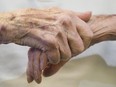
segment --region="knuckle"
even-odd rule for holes
[[[71,22],[71,17],[67,15],[66,14],[64,21],[66,24],[70,24]]]
[[[52,48],[56,47],[56,42],[57,42],[53,35],[49,34],[45,34],[47,35],[44,35],[45,40],[43,42],[45,45],[51,47],[49,48],[53,47]]]
[[[56,57],[48,53],[47,54],[48,59],[51,64],[57,64],[61,61],[60,60],[59,58],[54,58]]]
[[[61,14],[59,18],[59,22],[63,24],[70,24],[71,23],[71,19],[69,15],[65,14]]]

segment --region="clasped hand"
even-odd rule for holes
[[[70,58],[79,54],[89,47],[91,41],[93,36],[93,33],[89,27],[86,23],[90,18],[91,17],[91,13],[90,12],[82,13],[73,12],[73,11],[56,8],[52,8],[50,9],[28,9],[20,10],[9,13],[8,17],[9,19],[7,23],[3,23],[2,22],[3,26],[1,29],[1,33],[3,41],[0,43],[8,43],[12,42],[20,45],[29,46],[31,47],[28,53],[28,57],[29,61],[28,60],[27,74],[27,78],[28,82],[32,82],[34,80],[38,83],[40,83],[42,78],[41,79],[41,74],[43,74],[45,76],[50,76],[57,72]]]

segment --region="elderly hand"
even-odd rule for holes
[[[28,46],[32,47],[29,52],[29,60],[27,72],[27,77],[28,82],[34,81],[33,80],[33,79],[38,83],[42,82],[41,81],[41,74],[43,69],[43,72],[44,76],[48,76],[53,74],[58,71],[59,68],[67,61],[72,57],[80,53],[86,49],[89,45],[91,41],[93,33],[92,32],[88,26],[84,21],[88,21],[91,15],[92,14],[88,13],[82,14],[71,11],[55,8],[51,8],[53,9],[27,9],[15,11],[14,12],[2,13],[0,15],[0,26],[1,24],[0,31],[0,42],[3,43],[15,43],[21,45]],[[53,65],[56,64],[58,65]]]
[[[49,54],[50,54],[48,58],[50,63],[57,63],[61,60],[60,59],[65,61],[69,59],[71,57],[83,51],[89,45],[93,34],[92,32],[84,21],[83,21],[79,18],[85,19],[85,21],[89,19],[91,15],[90,14],[86,14],[90,16],[84,16],[71,11],[64,10],[55,8],[51,9],[28,9],[20,10],[12,12],[1,13],[0,16],[0,25],[2,26],[0,29],[0,37],[1,43],[15,43],[20,45],[29,46],[35,48],[37,48],[45,52],[46,50],[48,55]]]
[[[57,53],[56,52],[56,51],[46,52],[42,52],[42,51],[38,49],[32,48],[29,50],[29,54],[28,55],[29,59],[27,71],[27,78],[28,82],[32,82],[33,80],[33,79],[38,83],[42,82],[41,81],[41,75],[43,70],[43,76],[48,76],[52,75],[58,71],[70,58],[84,51],[90,44],[93,34],[89,27],[88,26],[84,21],[88,21],[90,18],[91,14],[89,12],[85,13],[78,13],[66,10],[58,9],[54,8],[56,9],[44,9],[47,11],[52,12],[52,14],[55,13],[55,14],[51,16],[55,18],[55,22],[53,23],[57,24],[55,26],[59,25],[58,26],[58,27],[54,29],[54,31],[52,31],[53,35],[54,33],[55,30],[60,30],[60,33],[59,33],[57,38],[56,39],[59,45],[59,48],[60,60],[55,64],[54,65],[52,61],[51,63],[51,59],[55,60],[59,57],[55,57],[56,55],[53,57],[48,57]],[[48,27],[44,30],[49,30],[50,27]],[[66,49],[67,48],[69,49]]]

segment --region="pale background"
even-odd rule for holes
[[[71,61],[66,64],[58,73],[53,76],[49,78],[44,78],[42,83],[39,86],[35,83],[29,84],[26,82],[26,78],[25,73],[27,62],[27,53],[28,47],[24,47],[12,44],[6,45],[0,45],[0,87],[48,87],[53,87],[51,86],[58,87],[116,87],[116,43],[115,41],[113,42],[107,42],[101,43],[91,47],[87,51],[76,57]],[[56,6],[64,8],[71,9],[77,11],[92,11],[94,15],[95,14],[116,14],[116,0],[0,0],[0,10],[1,12],[6,11],[10,11],[15,10],[21,8],[35,8]],[[43,1],[48,1],[46,2]]]

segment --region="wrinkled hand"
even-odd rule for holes
[[[29,46],[35,48],[37,48],[45,52],[46,50],[47,52],[47,56],[49,53],[49,57],[48,58],[50,63],[57,63],[61,60],[60,59],[65,61],[69,59],[71,57],[83,51],[88,46],[90,42],[92,37],[92,33],[91,31],[85,22],[80,19],[81,18],[87,20],[90,18],[90,13],[86,15],[89,15],[89,17],[87,16],[81,15],[74,12],[60,9],[56,8],[52,8],[54,9],[27,9],[15,11],[14,12],[2,13],[0,15],[0,25],[2,25],[2,27],[0,29],[0,33],[1,43],[12,43],[12,42],[20,45]]]
[[[92,33],[90,29],[86,23],[84,22],[85,21],[89,20],[90,16],[91,16],[90,13],[82,14],[71,11],[60,9],[55,8],[53,9],[42,9],[44,10],[38,9],[27,9],[15,11],[14,12],[2,13],[0,15],[0,26],[1,24],[0,33],[0,42],[3,43],[15,43],[21,45],[28,46],[32,47],[29,52],[29,60],[27,72],[28,82],[34,81],[33,80],[33,79],[38,83],[42,82],[41,81],[41,74],[43,70],[43,76],[49,76],[53,74],[58,71],[59,68],[67,61],[72,57],[80,53],[86,49],[89,45],[91,41],[92,37]],[[83,21],[81,19],[85,20]]]
[[[32,48],[29,51],[28,55],[29,59],[27,72],[28,82],[32,82],[33,80],[33,79],[38,83],[42,82],[41,81],[41,77],[42,71],[44,76],[48,76],[52,75],[58,71],[70,58],[76,55],[77,55],[85,50],[90,44],[92,37],[93,34],[88,25],[84,22],[89,20],[91,15],[92,14],[88,13],[83,14],[70,11],[66,10],[58,9],[48,9],[48,11],[55,12],[55,26],[58,25],[58,27],[54,29],[56,30],[60,30],[60,32],[57,37],[56,40],[58,42],[59,46],[59,54],[60,56],[59,60],[57,59],[58,57],[56,55],[53,57],[48,57],[50,56],[57,53],[57,51],[54,51],[54,50],[50,52],[46,51],[48,52],[48,55],[44,52],[38,49]],[[50,59],[57,60],[56,64],[52,64],[54,63],[50,61],[52,60]],[[85,20],[83,22],[81,19]],[[49,29],[49,27],[46,28]],[[52,33],[54,33],[53,31]]]

